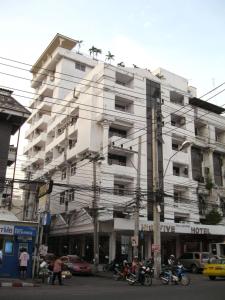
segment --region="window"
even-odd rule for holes
[[[72,190],[69,190],[69,195],[68,199],[69,197],[69,202],[75,201],[73,200],[75,199],[74,196],[75,192],[72,188]]]
[[[70,149],[74,148],[77,142],[77,140],[75,139],[69,139],[69,149]]]
[[[223,214],[224,217],[225,215],[225,198],[221,197],[220,198],[220,204],[221,210]]]
[[[181,105],[184,105],[184,96],[181,94],[174,91],[170,91],[170,101],[173,103]]]
[[[115,136],[123,138],[126,138],[127,134],[128,133],[124,130],[119,129],[111,127],[109,129],[109,137]]]
[[[125,194],[125,185],[121,184],[114,184],[114,195],[124,196]]]
[[[121,104],[115,103],[115,108],[116,110],[125,111],[123,112],[127,111],[126,105],[125,104]]]
[[[11,241],[7,240],[6,242],[5,240],[4,252],[5,254],[12,255],[13,253],[13,241]]]
[[[186,124],[186,120],[185,117],[179,116],[180,115],[171,114],[171,125],[174,126],[178,127],[179,128],[184,128],[185,124]]]
[[[126,157],[124,156],[117,155],[113,154],[109,154],[108,157],[108,161],[109,165],[115,164],[117,165],[126,166]]]
[[[60,205],[64,204],[65,202],[65,192],[66,191],[60,193]]]
[[[75,62],[75,68],[81,71],[85,72],[86,66],[86,65],[80,62]]]
[[[61,176],[62,181],[63,180],[66,179],[67,173],[66,175],[67,171],[66,173],[66,169],[65,167],[62,171]]]
[[[204,177],[202,175],[202,168],[203,154],[201,149],[199,148],[193,147],[191,148],[191,152],[192,170],[192,174],[193,180],[200,182],[204,182]]]
[[[179,258],[182,259],[193,259],[193,253],[185,253]]]
[[[179,149],[179,144],[174,142],[173,140],[172,145],[172,150],[178,151]]]
[[[180,168],[175,166],[173,166],[173,175],[178,176],[180,175]]]
[[[222,171],[223,159],[221,154],[216,152],[214,152],[213,155],[213,160],[214,172],[214,176],[215,184],[219,186],[222,186],[223,184]]]
[[[71,176],[72,176],[76,174],[76,163],[72,163],[70,169]]]
[[[200,259],[200,254],[199,253],[195,253],[195,255],[194,253],[195,259]]]

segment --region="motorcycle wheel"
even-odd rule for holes
[[[144,278],[144,285],[149,286],[153,285],[152,284],[152,277],[150,275],[146,274]]]
[[[114,274],[113,277],[115,281],[117,281],[121,279],[121,276],[117,274]]]
[[[190,283],[190,278],[189,277],[185,275],[186,276],[182,276],[180,280],[181,285],[186,286],[188,286]]]
[[[127,278],[128,284],[130,285],[134,285],[135,281],[135,280],[132,275],[128,275]]]
[[[163,277],[160,277],[161,283],[164,285],[168,285],[169,284],[169,280]]]

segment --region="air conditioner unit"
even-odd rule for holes
[[[41,149],[41,147],[39,146],[34,146],[34,148],[36,151],[40,151]]]
[[[204,170],[205,175],[209,175],[210,170],[209,167],[205,167]]]
[[[183,173],[186,175],[188,175],[188,169],[189,168],[185,167]]]
[[[58,149],[59,153],[62,153],[64,150],[65,149],[61,147]]]
[[[186,123],[186,122],[185,118],[181,118],[180,123],[180,125],[185,125]]]

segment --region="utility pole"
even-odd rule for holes
[[[136,243],[135,247],[134,245],[133,254],[134,256],[138,256],[139,252],[139,213],[141,196],[140,181],[141,160],[141,136],[139,136],[138,141],[138,158],[137,173],[137,177],[136,192],[135,214],[135,223],[134,232],[134,236]]]
[[[12,204],[13,198],[13,192],[14,186],[15,174],[16,170],[17,158],[19,143],[20,135],[20,128],[19,128],[17,140],[16,152],[15,157],[14,167],[13,174],[12,184],[11,188],[10,203],[9,202],[8,210],[11,210],[12,208],[13,202]]]
[[[94,229],[93,236],[94,247],[93,247],[94,267],[94,273],[98,272],[99,256],[99,246],[98,225],[98,209],[99,211],[98,202],[98,198],[99,188],[97,184],[97,179],[96,172],[97,174],[96,166],[98,161],[104,160],[104,156],[99,153],[95,154],[92,154],[89,159],[92,161],[93,165],[93,184],[92,182],[93,190],[93,196],[92,207],[93,225]]]
[[[68,105],[68,113],[66,118],[65,133],[65,139],[64,156],[64,160],[66,163],[66,179],[67,187],[69,186],[70,182],[70,165],[67,159],[67,152],[69,147],[68,132],[68,127],[70,123],[70,102]],[[69,189],[67,189],[66,194],[65,204],[65,208],[66,220],[67,224],[69,224],[69,220],[68,216],[69,212],[69,193],[70,193]]]
[[[98,220],[97,201],[97,189],[96,170],[96,165],[97,159],[95,156],[93,159],[93,201],[92,205],[93,215],[94,235],[94,272],[98,272],[99,256],[99,246],[98,227]]]
[[[161,268],[161,243],[160,222],[160,208],[158,203],[157,202],[157,195],[159,183],[158,172],[158,138],[157,140],[158,133],[157,112],[157,105],[156,101],[153,101],[152,112],[152,155],[153,177],[153,231],[154,253],[154,258],[155,274],[156,278],[158,278],[160,274]]]

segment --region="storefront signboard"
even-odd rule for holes
[[[0,224],[0,235],[13,235],[14,233],[14,226],[6,224]]]
[[[32,227],[24,226],[15,226],[15,235],[18,236],[23,236],[32,237],[36,236],[36,228]]]
[[[211,225],[197,224],[181,223],[177,223],[161,222],[160,225],[160,229],[161,233],[176,234],[184,234],[205,235],[225,235],[225,226],[221,225]],[[114,221],[114,230],[134,231],[134,221],[130,220],[115,218]],[[140,225],[139,230],[145,232],[153,232],[153,222],[151,221],[140,221]]]

